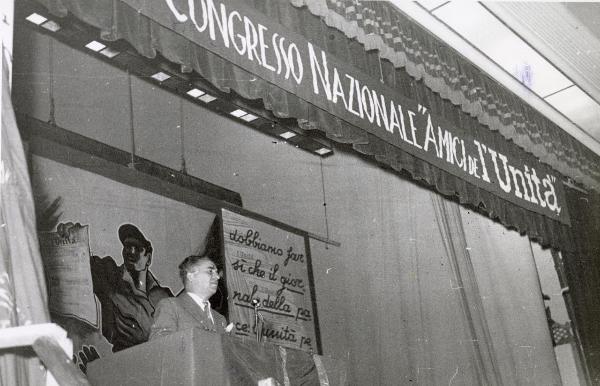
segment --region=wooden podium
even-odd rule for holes
[[[139,345],[99,359],[89,363],[87,372],[90,383],[95,386],[104,386],[125,385],[131,386],[212,385],[218,386],[229,385],[241,385],[276,384],[284,385],[285,379],[289,379],[289,385],[327,385],[334,386],[346,384],[346,367],[343,362],[322,356],[314,356],[306,352],[290,349],[286,349],[267,343],[258,343],[253,340],[214,333],[200,329],[190,329]]]

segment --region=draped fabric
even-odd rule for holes
[[[348,364],[350,385],[483,385],[474,365],[473,339],[464,318],[455,278],[449,263],[443,240],[434,216],[434,208],[428,190],[406,180],[390,178],[390,172],[358,160],[352,155],[338,152],[335,158],[328,158],[325,174],[327,196],[337,198],[327,202],[332,237],[341,242],[341,248],[326,248],[320,243],[310,243],[320,326],[324,352],[332,357],[344,359]]]
[[[600,188],[600,165],[597,155],[496,81],[489,77],[454,50],[387,2],[383,1],[341,0],[289,0],[296,7],[306,6],[310,12],[323,18],[326,24],[341,31],[349,38],[355,39],[363,44],[366,50],[377,50],[380,56],[397,68],[404,68],[411,77],[423,80],[427,87],[478,120],[482,124],[510,139],[560,172],[597,190]]]
[[[490,332],[483,308],[481,296],[466,240],[459,207],[436,194],[431,194],[437,224],[444,244],[445,252],[452,270],[453,282],[452,288],[456,290],[464,316],[465,324],[469,331],[472,338],[474,367],[477,372],[479,383],[483,385],[501,385],[502,381],[497,358],[490,337]]]
[[[573,237],[578,248],[575,252],[562,253],[562,262],[569,290],[569,297],[572,304],[577,333],[584,352],[590,379],[592,384],[600,384],[600,323],[598,323],[598,316],[600,308],[600,299],[598,295],[600,291],[600,246],[600,196],[596,193],[583,194],[570,188],[566,191],[569,208],[575,213],[583,214],[573,218]]]
[[[264,108],[276,117],[296,119],[301,129],[322,131],[328,138],[340,143],[351,144],[356,151],[372,157],[386,167],[399,171],[407,171],[414,179],[421,180],[434,187],[443,194],[457,197],[460,202],[481,209],[508,227],[515,228],[543,244],[567,250],[571,249],[568,228],[551,219],[518,207],[486,191],[453,176],[324,111],[231,63],[215,54],[196,45],[169,29],[152,21],[125,3],[117,0],[90,1],[58,0],[38,0],[56,15],[63,16],[70,12],[78,18],[100,29],[101,36],[108,40],[126,39],[141,55],[154,58],[158,52],[170,61],[180,64],[184,72],[195,71],[210,83],[226,93],[233,90],[243,98],[262,101]],[[345,36],[343,32],[328,26],[318,17],[287,2],[278,0],[258,1],[252,0],[250,5],[255,9],[319,46],[339,59],[353,64],[356,68],[398,90],[409,97],[418,98],[430,106],[432,113],[441,114],[455,124],[481,129],[481,124],[465,113],[461,112],[448,101],[443,100],[422,82],[417,81],[404,70],[387,61],[381,61],[377,50],[366,51],[369,47]],[[491,142],[502,147],[512,145],[496,133],[490,133]],[[566,138],[554,143],[570,143]],[[326,8],[310,6],[310,10]]]
[[[337,198],[327,203],[332,236],[343,245],[339,248],[326,249],[318,243],[311,243],[313,262],[323,346],[326,353],[348,361],[349,384],[398,385],[503,385],[522,384],[551,385],[560,383],[528,239],[480,215],[469,214],[457,204],[412,183],[389,178],[389,171],[361,166],[352,157],[338,154],[326,168],[327,196]],[[356,187],[356,179],[365,182]]]
[[[0,153],[0,231],[0,329],[49,322],[49,317],[45,279],[38,244],[33,200],[27,165],[11,102],[9,88],[7,63],[3,51],[2,76],[2,99]],[[0,385],[40,385],[44,383],[45,373],[40,362],[31,351],[21,348],[0,350]]]
[[[456,282],[452,285],[463,298],[462,306],[465,313],[465,320],[471,330],[477,366],[482,379],[480,384],[493,385],[528,384],[561,385],[560,378],[548,327],[533,252],[528,240],[514,232],[507,231],[500,225],[445,200],[438,195],[432,194],[436,217]]]
[[[503,384],[562,385],[544,307],[543,298],[532,249],[528,239],[462,207],[460,211],[467,247],[471,260],[489,333],[489,344],[493,349]]]

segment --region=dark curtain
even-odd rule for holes
[[[444,195],[457,198],[459,202],[479,209],[508,227],[513,228],[544,245],[548,245],[565,250],[572,249],[567,227],[546,217],[516,206],[445,172],[328,113],[260,78],[184,38],[173,31],[149,19],[124,1],[108,0],[38,0],[53,13],[62,16],[71,13],[78,18],[100,29],[102,37],[107,40],[124,39],[133,45],[139,53],[147,57],[155,57],[158,51],[170,61],[180,64],[183,72],[195,71],[210,83],[226,93],[233,90],[242,97],[251,100],[261,100],[264,107],[277,117],[296,119],[300,128],[306,130],[317,130],[336,142],[349,144],[357,151],[373,158],[383,165],[397,171],[407,172],[416,180],[423,181]],[[274,0],[251,0],[248,5],[294,32],[300,34],[341,61],[349,63],[375,79],[379,79],[405,96],[419,100],[430,106],[432,113],[442,115],[452,123],[477,131],[499,150],[515,145],[504,138],[497,132],[491,131],[477,120],[431,90],[424,80],[417,80],[403,68],[396,67],[389,61],[380,59],[379,50],[366,50],[364,45],[355,39],[348,38],[343,32],[327,25],[323,19],[313,14],[305,7],[296,7],[286,1]],[[556,138],[556,143],[568,143]]]
[[[563,252],[563,263],[577,323],[578,330],[593,384],[600,384],[600,245],[600,195],[591,192],[586,194],[572,189],[566,189],[566,196],[572,218],[572,231],[574,243],[577,247],[575,251],[569,252]]]

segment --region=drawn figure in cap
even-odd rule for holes
[[[166,287],[161,286],[149,268],[152,260],[153,247],[151,243],[134,224],[124,224],[119,227],[118,234],[122,247],[123,264],[118,266],[112,256],[103,257],[91,256],[90,262],[94,292],[100,302],[102,310],[102,333],[113,346],[111,351],[116,352],[147,341],[149,337],[156,305],[162,299],[173,296],[170,290]],[[59,234],[66,235],[73,227],[82,226],[79,224],[59,224],[58,229]]]

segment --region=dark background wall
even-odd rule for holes
[[[563,263],[573,305],[583,348],[593,384],[600,384],[600,195],[592,191],[587,194],[571,189],[566,189],[568,206],[571,213],[572,233],[577,250],[572,253],[563,253]]]

